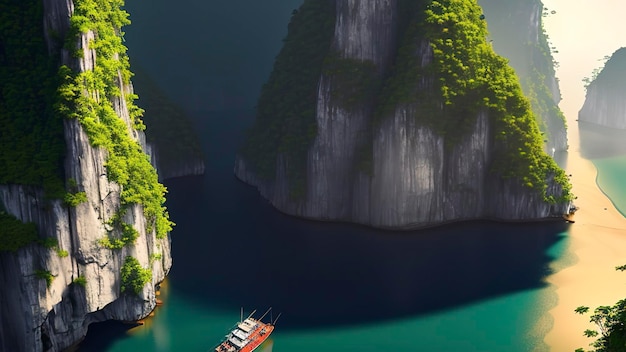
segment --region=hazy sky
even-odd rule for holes
[[[603,61],[597,61],[606,55],[610,55],[621,47],[626,47],[626,1],[622,0],[543,0],[544,5],[550,11],[555,10],[557,14],[551,14],[544,18],[544,24],[551,43],[559,52],[553,55],[560,66],[557,70],[563,100],[560,105],[572,127],[578,113],[584,101],[584,89],[582,79],[591,76],[593,70],[601,65]]]

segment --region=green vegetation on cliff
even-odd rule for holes
[[[306,0],[299,10],[294,10],[288,29],[288,34],[284,41],[284,45],[276,59],[273,70],[267,83],[263,86],[258,103],[255,125],[248,131],[247,139],[241,150],[242,155],[260,178],[266,180],[271,180],[275,177],[277,156],[281,154],[286,158],[288,175],[293,198],[303,197],[306,168],[307,151],[317,133],[316,120],[317,89],[325,58],[329,52],[333,33],[335,16],[335,1],[325,0]]]
[[[406,107],[415,112],[415,120],[442,136],[448,149],[453,148],[474,128],[478,115],[483,113],[489,116],[493,155],[491,171],[506,178],[519,180],[521,184],[542,194],[545,200],[552,203],[571,199],[570,186],[565,174],[543,150],[543,139],[528,99],[524,96],[517,76],[506,60],[495,53],[487,40],[487,29],[482,10],[474,0],[459,0],[419,1],[399,0],[398,41],[393,66],[384,68],[382,88],[376,77],[374,67],[366,62],[340,58],[328,49],[332,34],[333,8],[325,2],[307,1],[292,19],[285,44],[277,59],[269,82],[265,85],[259,102],[257,119],[242,150],[242,155],[261,179],[272,180],[275,176],[277,154],[286,157],[287,172],[292,196],[304,196],[307,152],[316,135],[316,96],[320,75],[332,82],[331,98],[338,106],[348,109],[361,108],[373,102],[377,105],[372,118],[372,132],[399,108]],[[357,150],[357,169],[371,173],[372,144]],[[540,109],[552,109],[546,100],[550,92],[542,91],[530,99]],[[547,185],[552,178],[563,188],[561,200],[547,193]],[[316,18],[315,24],[302,23]]]
[[[624,83],[626,80],[626,48],[620,48],[613,53],[610,57],[605,57],[606,61],[603,66],[596,69],[594,71],[591,78],[585,78],[584,81],[586,89],[589,85],[600,86],[608,90],[613,90],[621,92],[626,92],[626,84]]]
[[[493,46],[495,51],[509,59],[509,63],[515,70],[520,79],[523,92],[529,100],[544,140],[553,139],[552,132],[563,132],[566,125],[565,118],[558,105],[560,99],[558,86],[554,86],[555,82],[555,67],[556,63],[552,54],[557,48],[552,47],[543,25],[542,17],[533,16],[543,10],[543,17],[549,15],[548,9],[544,8],[540,0],[479,0],[480,5],[484,8],[489,28],[489,38],[493,40]],[[531,23],[534,19],[539,23]],[[554,144],[557,148],[561,146]]]
[[[43,18],[43,5],[42,0],[0,1],[0,184],[19,184],[43,187],[49,198],[62,198],[64,193],[63,176],[63,159],[65,149],[62,118],[54,109],[59,81],[57,76],[58,60],[56,55],[49,55],[44,39]]]
[[[495,153],[491,170],[507,178],[517,178],[526,186],[541,192],[548,202],[560,201],[546,194],[548,180],[554,177],[563,188],[563,199],[571,199],[569,183],[563,171],[542,149],[542,138],[528,100],[523,94],[517,77],[505,59],[495,54],[486,40],[487,31],[480,7],[472,0],[442,0],[430,2],[423,13],[418,11],[409,27],[399,50],[395,71],[386,83],[378,115],[378,121],[387,117],[399,105],[409,104],[416,107],[416,120],[445,137],[446,145],[451,147],[467,134],[474,125],[479,112],[489,113],[495,139]],[[419,51],[422,38],[429,43],[433,55],[430,63],[424,66],[415,55]]]
[[[121,284],[120,289],[122,293],[130,293],[138,295],[142,292],[143,288],[152,278],[152,271],[148,268],[142,268],[140,263],[135,257],[127,256],[121,270]]]
[[[549,40],[542,23],[538,38],[538,43],[529,48],[534,54],[531,60],[531,66],[526,77],[520,79],[523,90],[531,103],[531,107],[536,116],[536,120],[541,132],[545,134],[543,138],[548,139],[552,138],[550,132],[561,128],[555,124],[562,124],[563,128],[567,128],[566,118],[558,105],[560,95],[555,102],[554,94],[550,85],[552,78],[556,76],[555,67],[555,63],[550,46]]]
[[[127,245],[133,245],[139,236],[138,232],[132,225],[124,223],[116,216],[108,223],[111,225],[121,230],[120,239],[110,234],[100,239],[98,243],[102,246],[109,249],[120,249]]]
[[[25,0],[21,1],[0,1],[0,184],[19,184],[42,187],[47,198],[62,198],[64,194],[63,176],[63,160],[65,148],[62,117],[53,109],[57,98],[56,90],[59,84],[57,72],[58,61],[55,55],[49,55],[43,35],[43,3],[39,0]],[[0,204],[0,251],[16,251],[38,239],[36,224],[32,223],[25,224],[2,209]]]
[[[85,130],[93,146],[104,148],[109,152],[106,166],[109,179],[117,183],[122,187],[121,198],[122,205],[142,204],[148,225],[148,231],[155,229],[158,238],[163,238],[171,230],[173,225],[164,206],[166,189],[158,180],[157,174],[149,159],[138,142],[131,137],[126,123],[116,114],[115,102],[124,102],[128,109],[132,126],[140,131],[145,128],[141,119],[142,110],[133,103],[137,96],[125,88],[122,92],[119,87],[129,87],[131,74],[126,49],[122,42],[122,26],[129,24],[128,14],[122,10],[123,0],[76,0],[74,13],[70,20],[71,25],[66,47],[71,47],[77,43],[80,34],[92,31],[96,34],[94,40],[88,46],[96,52],[96,64],[92,71],[78,72],[64,66],[60,71],[64,82],[60,90],[62,101],[56,108],[68,118],[77,118]],[[83,51],[77,50],[78,56]]]
[[[54,276],[50,271],[46,270],[35,270],[34,274],[37,278],[42,279],[46,281],[46,285],[49,289],[54,279]]]
[[[122,205],[137,203],[142,205],[148,221],[149,230],[155,229],[159,238],[164,237],[173,226],[164,206],[166,188],[159,183],[156,172],[140,146],[130,135],[126,123],[117,116],[113,101],[117,99],[120,106],[127,106],[133,128],[140,130],[145,128],[140,118],[143,111],[132,102],[138,97],[130,91],[120,91],[119,85],[128,86],[131,75],[127,56],[121,38],[121,27],[129,23],[122,0],[75,0],[71,26],[65,46],[74,56],[82,56],[82,49],[77,48],[80,33],[95,32],[95,39],[88,44],[97,54],[97,64],[92,71],[79,73],[63,65],[59,70],[59,53],[49,53],[44,40],[43,19],[43,3],[38,0],[0,2],[0,126],[0,184],[18,184],[42,187],[49,198],[64,199],[67,206],[76,206],[87,201],[86,193],[79,190],[75,181],[67,180],[69,192],[65,192],[63,165],[65,146],[62,118],[78,118],[94,146],[106,148],[109,156],[106,165],[109,178],[122,186]],[[0,250],[14,251],[36,240],[38,231],[33,223],[25,224],[3,211],[0,215]],[[120,224],[123,240],[128,240],[125,224]]]
[[[330,96],[332,104],[347,110],[351,110],[360,108],[362,110],[371,104],[379,90],[380,80],[377,67],[373,62],[346,58],[341,58],[338,53],[331,53],[326,57],[323,67],[323,75],[332,81]]]
[[[23,247],[37,240],[38,238],[36,225],[33,223],[24,223],[13,216],[7,213],[0,207],[0,251],[9,251],[14,252]]]
[[[87,278],[83,276],[79,276],[73,280],[73,283],[82,287],[85,287],[87,282],[86,279]]]

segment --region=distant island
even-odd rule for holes
[[[598,73],[596,70],[597,75],[588,79],[586,96],[584,104],[579,113],[579,121],[591,123],[606,127],[621,129],[626,129],[626,48],[620,48],[612,54],[602,69]]]

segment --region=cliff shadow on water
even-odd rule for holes
[[[251,1],[244,11],[236,10],[235,24],[221,11],[200,11],[194,7],[179,6],[172,8],[165,2],[157,3],[134,13],[137,26],[130,26],[127,37],[131,43],[134,28],[138,30],[133,60],[144,60],[147,73],[153,75],[158,84],[169,88],[165,93],[188,112],[200,137],[207,171],[204,176],[179,178],[167,181],[169,213],[177,225],[172,234],[172,256],[175,260],[168,281],[176,301],[194,302],[198,320],[225,312],[238,312],[240,307],[262,310],[270,306],[281,312],[280,331],[379,322],[401,317],[417,316],[543,286],[552,259],[547,250],[562,239],[565,225],[561,223],[520,224],[502,224],[486,222],[466,222],[426,230],[405,232],[388,232],[355,225],[313,222],[287,216],[277,211],[252,188],[238,181],[233,175],[233,162],[238,147],[242,145],[245,128],[250,126],[254,118],[254,111],[212,111],[207,109],[247,105],[233,102],[253,101],[267,72],[255,67],[270,67],[274,51],[265,56],[252,44],[267,37],[242,40],[232,34],[255,28],[250,33],[264,33],[269,24],[254,26],[256,19],[265,17],[254,12]],[[222,62],[208,60],[225,49],[196,53],[211,46],[183,40],[188,32],[207,33],[219,32],[192,27],[206,22],[231,31],[228,44],[247,43],[245,52],[230,56]],[[116,322],[93,325],[81,350],[106,351],[117,337],[123,336],[128,327]],[[230,58],[254,58],[245,70],[236,67],[241,61]],[[164,52],[156,40],[180,46]],[[185,19],[176,25],[162,26],[165,16],[169,20]],[[163,69],[169,61],[176,62],[181,69]],[[220,75],[232,71],[241,73],[226,80]],[[169,321],[169,329],[180,329],[180,321]],[[205,19],[211,13],[217,13],[222,21]],[[174,310],[175,299],[165,300]],[[184,15],[174,16],[171,11],[182,11]],[[177,62],[174,58],[184,59],[190,62]],[[271,48],[279,48],[277,39]],[[191,21],[188,16],[202,17]],[[166,319],[157,313],[155,319]],[[254,66],[255,74],[247,72]],[[224,94],[212,94],[222,89]]]
[[[201,132],[208,173],[202,177],[179,178],[168,181],[168,208],[177,225],[172,236],[172,253],[175,263],[169,277],[171,286],[182,299],[211,311],[239,312],[239,307],[263,309],[270,306],[283,314],[279,323],[281,331],[378,322],[402,317],[417,316],[521,291],[543,287],[552,258],[546,251],[563,238],[566,225],[562,223],[527,223],[505,224],[489,222],[466,222],[418,231],[397,232],[383,231],[356,225],[308,221],[285,215],[277,211],[252,188],[237,180],[232,174],[232,159],[243,136],[243,127],[251,122],[253,112],[197,112],[197,130]]]
[[[498,296],[507,293],[541,287],[551,259],[545,252],[561,239],[566,226],[561,223],[520,224],[502,224],[486,222],[467,222],[419,231],[401,232],[388,232],[355,225],[307,221],[280,214],[252,188],[236,180],[231,174],[232,166],[222,161],[234,154],[238,139],[242,137],[240,126],[244,115],[223,114],[223,117],[208,118],[200,129],[220,138],[206,138],[204,146],[208,165],[214,166],[204,179],[200,178],[173,180],[168,183],[170,194],[168,206],[179,225],[173,236],[173,258],[196,258],[176,262],[170,276],[173,286],[191,299],[213,305],[217,302],[236,311],[240,306],[260,308],[271,306],[282,312],[281,329],[366,322],[421,314]],[[206,222],[207,214],[211,215],[211,222]]]

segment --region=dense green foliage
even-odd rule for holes
[[[9,251],[14,252],[23,247],[37,240],[38,236],[37,226],[33,223],[23,223],[18,219],[4,211],[0,207],[0,251]]]
[[[42,186],[48,197],[63,198],[68,206],[75,206],[86,201],[86,194],[75,189],[66,194],[63,184],[63,154],[64,150],[63,117],[78,118],[88,133],[93,144],[107,148],[109,155],[107,166],[110,178],[123,186],[122,200],[124,204],[137,203],[142,204],[150,226],[155,228],[158,237],[163,238],[173,225],[163,207],[165,187],[158,183],[156,172],[139,146],[129,135],[126,125],[115,113],[111,101],[115,96],[125,99],[135,129],[145,128],[140,118],[142,111],[132,103],[137,96],[129,93],[123,94],[119,88],[120,83],[128,83],[131,76],[127,57],[120,38],[122,26],[129,23],[121,0],[96,1],[92,0],[75,1],[75,12],[71,19],[71,29],[65,45],[78,56],[82,51],[76,48],[78,35],[92,29],[98,38],[89,45],[97,52],[97,65],[92,72],[76,73],[66,67],[58,68],[57,54],[49,55],[43,37],[43,7],[41,1],[27,0],[23,1],[5,1],[0,3],[0,146],[0,182]],[[35,224],[24,224],[3,212],[0,216],[0,249],[13,251],[38,239]],[[59,251],[60,256],[66,255],[66,251]]]
[[[323,69],[323,73],[327,78],[332,80],[331,95],[332,104],[336,105],[348,110],[369,105],[368,102],[372,101],[379,88],[380,80],[375,63],[370,61],[365,61],[340,57],[338,53],[331,53],[325,58]]]
[[[50,271],[44,270],[35,270],[35,271],[34,275],[38,278],[40,279],[44,279],[46,282],[46,286],[49,288],[51,285],[54,278],[54,277]]]
[[[537,17],[539,28],[532,28],[534,18],[530,18],[525,14],[532,15],[544,6],[540,0],[515,1],[511,0],[478,0],[485,12],[489,28],[489,38],[492,38],[495,51],[509,59],[509,63],[515,70],[520,79],[523,92],[529,100],[541,132],[545,135],[543,139],[548,140],[552,131],[561,131],[566,125],[565,117],[558,106],[558,95],[555,100],[553,89],[556,62],[551,54],[557,50],[551,44],[543,26],[542,17]],[[549,14],[548,9],[543,8],[544,17]],[[519,16],[510,14],[524,14]]]
[[[109,249],[120,249],[125,246],[134,244],[139,235],[138,231],[131,225],[120,221],[118,217],[115,217],[113,222],[110,223],[115,227],[121,230],[121,237],[117,238],[112,234],[110,234],[105,237],[100,239],[98,243],[102,246]]]
[[[382,87],[372,63],[340,58],[336,54],[317,48],[316,54],[323,59],[321,68],[325,78],[332,80],[331,98],[340,106],[349,109],[362,106],[364,101],[377,103],[372,123],[372,131],[399,107],[406,106],[415,111],[416,121],[432,129],[443,137],[447,148],[453,148],[472,130],[480,113],[488,114],[494,138],[494,156],[490,170],[506,178],[518,179],[520,183],[541,193],[546,201],[553,202],[571,199],[569,183],[564,173],[548,155],[543,152],[543,138],[528,100],[524,95],[517,77],[506,60],[495,53],[486,39],[488,34],[482,11],[474,0],[402,1],[398,2],[400,13],[398,32],[401,36],[394,60],[394,64],[382,79]],[[302,34],[298,16],[309,18],[323,15],[324,22],[332,20],[331,13],[306,2],[301,11],[293,17],[286,43],[276,61],[273,73],[263,90],[258,109],[257,121],[250,134],[242,153],[262,179],[272,179],[276,170],[276,155],[282,152],[287,158],[289,182],[301,182],[305,173],[307,151],[316,134],[315,121],[315,95],[319,73],[309,61],[288,59],[301,57],[291,52],[298,52],[311,60],[316,57],[305,49],[321,44],[328,45],[321,37],[310,38]],[[371,173],[372,144],[364,146],[357,151],[357,169]],[[563,188],[562,200],[547,194],[547,180],[554,178]],[[542,95],[536,94],[531,100],[540,109],[554,109],[546,100],[549,92],[541,91]],[[302,188],[290,184],[292,195],[302,196]],[[424,64],[423,57],[427,57],[427,50],[432,50],[433,56],[430,63]],[[305,81],[299,71],[307,67],[309,76]]]
[[[43,3],[39,0],[24,0],[20,1],[0,1],[0,184],[20,184],[38,186],[43,186],[47,196],[51,198],[60,198],[64,195],[63,176],[63,159],[65,147],[64,142],[62,117],[53,109],[56,99],[56,92],[59,82],[56,72],[58,65],[56,55],[49,55],[44,39],[43,26]]]
[[[548,40],[548,37],[542,24],[540,32],[538,37],[539,41],[533,48],[529,48],[534,54],[532,60],[532,67],[529,68],[529,74],[523,79],[521,79],[522,88],[531,103],[531,107],[537,118],[537,122],[541,131],[545,134],[545,138],[550,138],[551,125],[558,123],[562,123],[565,128],[567,127],[565,116],[558,106],[558,101],[554,100],[553,93],[549,85],[552,77],[556,77],[555,67],[555,63]]]
[[[75,207],[79,204],[87,202],[87,197],[86,192],[78,192],[74,193],[66,193],[64,199],[65,204],[71,207]]]
[[[142,268],[139,262],[135,257],[127,256],[121,270],[121,292],[133,293],[138,296],[142,291],[144,286],[151,280],[152,276],[151,270]]]
[[[529,103],[522,93],[517,77],[505,59],[495,54],[485,39],[487,35],[486,24],[481,18],[482,12],[475,2],[470,0],[443,0],[430,2],[423,13],[418,13],[407,31],[404,41],[398,52],[396,71],[386,83],[377,120],[384,118],[399,104],[414,104],[417,109],[416,119],[445,137],[447,146],[454,146],[474,125],[479,111],[488,112],[495,131],[496,145],[492,171],[508,178],[518,178],[525,185],[542,193],[548,202],[559,201],[546,194],[547,187],[546,180],[553,177],[564,187],[563,199],[570,199],[570,185],[564,173],[542,149],[542,139]],[[415,58],[420,43],[415,38],[424,38],[429,41],[433,52],[432,62],[424,67]]]
[[[268,82],[263,86],[258,104],[255,124],[248,132],[247,141],[240,152],[250,164],[260,178],[270,180],[275,177],[277,155],[282,153],[287,159],[287,173],[290,181],[291,195],[296,198],[304,196],[307,152],[317,133],[316,117],[317,88],[325,58],[329,52],[333,33],[335,8],[334,1],[324,0],[306,0],[300,8],[294,12],[288,27],[288,34],[284,41],[284,45],[277,57]]]
[[[93,70],[77,73],[66,67],[61,68],[63,84],[60,90],[62,100],[57,109],[68,118],[77,118],[89,136],[92,145],[106,149],[109,153],[106,165],[109,179],[119,184],[122,188],[121,197],[122,205],[141,204],[149,226],[148,231],[155,229],[158,238],[163,238],[171,230],[173,225],[164,206],[166,189],[158,180],[157,174],[148,157],[137,142],[130,136],[127,125],[115,112],[113,101],[117,99],[125,99],[135,129],[145,129],[140,118],[143,110],[135,106],[136,95],[126,91],[122,92],[119,87],[128,85],[131,75],[128,58],[125,54],[126,50],[121,38],[121,27],[130,23],[127,13],[121,9],[124,0],[75,0],[75,11],[70,20],[72,34],[68,38],[68,43],[75,43],[79,34],[91,31],[97,33],[96,38],[89,46],[96,51],[97,63]]]
[[[590,322],[596,326],[595,330],[588,329],[584,331],[584,336],[597,338],[594,342],[590,344],[595,352],[626,352],[626,299],[622,299],[613,306],[601,306],[596,308],[590,316]],[[575,312],[582,315],[589,313],[589,307],[581,306],[575,309]],[[626,265],[616,267],[616,270],[622,271],[626,270]],[[584,352],[584,348],[578,348],[576,352]]]

